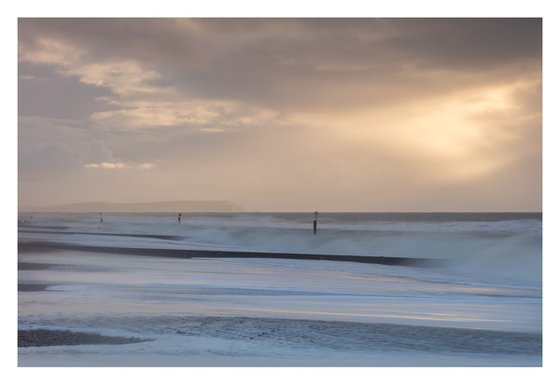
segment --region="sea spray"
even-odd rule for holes
[[[50,230],[68,235],[63,239],[83,244],[137,247],[160,247],[186,249],[214,249],[223,250],[346,255],[444,259],[451,262],[448,273],[463,274],[469,279],[492,280],[509,284],[541,285],[542,255],[542,221],[540,213],[321,213],[321,231],[315,236],[312,231],[313,213],[184,213],[180,224],[171,213],[105,213],[105,221],[101,226],[97,217],[88,213],[35,214],[33,223],[22,224],[21,230]],[[153,236],[145,239],[132,238],[133,233]],[[57,234],[45,234],[46,240],[56,238]],[[110,239],[102,234],[123,235]],[[22,214],[22,219],[30,214]]]

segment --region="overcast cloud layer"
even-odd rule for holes
[[[129,202],[188,199],[229,199],[251,210],[292,211],[541,211],[541,19],[72,19],[19,19],[19,205],[67,203],[94,200]]]

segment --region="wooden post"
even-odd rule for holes
[[[316,210],[314,214],[315,216],[315,217],[313,221],[313,233],[316,234],[317,234],[317,223],[318,213]]]

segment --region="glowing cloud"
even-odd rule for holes
[[[85,168],[90,169],[99,169],[116,170],[127,169],[146,170],[150,170],[156,168],[156,165],[152,163],[139,163],[129,162],[125,163],[121,162],[102,162],[100,163],[89,163],[84,165]]]

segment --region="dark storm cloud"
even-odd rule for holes
[[[532,61],[540,64],[542,47],[542,19],[512,19],[504,18],[498,19],[487,18],[483,19],[416,19],[396,21],[402,33],[389,39],[385,42],[395,50],[407,53],[407,57],[424,65],[437,67],[452,68],[463,70],[479,70],[492,68],[496,66],[507,66],[513,62],[525,65]]]
[[[432,70],[480,73],[485,70],[533,65],[539,65],[541,46],[541,19],[196,19],[186,20],[164,19],[36,19],[20,21],[20,32],[23,42],[32,46],[35,38],[49,36],[86,48],[91,58],[98,61],[136,59],[161,73],[160,84],[177,86],[187,94],[207,98],[232,98],[283,110],[296,107],[300,103],[311,106],[357,103],[364,99],[388,102],[407,94],[413,96],[429,87],[446,93],[455,86],[454,78],[442,84],[426,86],[423,73]]]
[[[38,67],[21,62],[19,70],[18,91],[19,108],[18,112],[20,116],[37,116],[53,118],[61,118],[74,119],[86,117],[95,112],[107,107],[97,100],[101,97],[106,97],[110,95],[107,90],[97,87],[86,86],[75,79],[69,78],[62,79],[52,68],[43,66]]]

